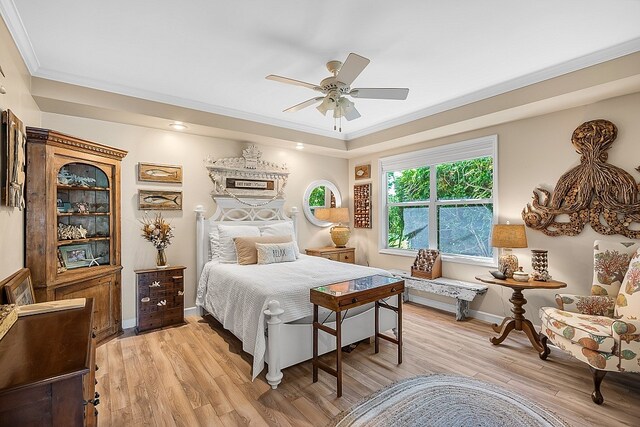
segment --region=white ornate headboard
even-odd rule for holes
[[[210,260],[209,235],[211,229],[219,224],[232,225],[253,225],[260,226],[283,222],[292,222],[296,240],[297,240],[297,208],[292,207],[290,218],[284,210],[285,197],[284,193],[289,173],[285,164],[280,165],[260,160],[262,153],[254,144],[243,150],[243,157],[217,159],[206,158],[205,164],[214,185],[211,195],[217,206],[216,211],[210,219],[204,219],[205,209],[200,205],[196,207],[196,232],[197,274],[199,278],[205,264]]]

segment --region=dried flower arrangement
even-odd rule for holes
[[[140,221],[143,225],[142,230],[142,236],[147,240],[151,242],[157,250],[164,250],[169,246],[173,237],[174,237],[171,225],[164,219],[160,213],[157,213],[154,219],[152,219],[146,216]]]

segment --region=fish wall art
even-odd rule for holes
[[[143,190],[139,190],[138,195],[138,210],[182,210],[182,191],[163,191]]]
[[[166,165],[140,162],[138,165],[138,181],[149,182],[174,183],[182,184],[182,166],[176,165]]]

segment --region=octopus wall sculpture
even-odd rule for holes
[[[640,186],[630,174],[622,169],[607,163],[609,149],[617,137],[617,128],[613,123],[600,119],[586,122],[579,126],[572,135],[572,143],[580,157],[580,165],[573,168],[560,177],[552,193],[542,188],[537,188],[533,193],[533,202],[522,211],[522,218],[527,226],[551,236],[567,235],[572,236],[579,234],[588,222],[597,233],[608,235],[620,234],[630,238],[640,238]],[[561,221],[560,215],[568,215],[569,222]]]

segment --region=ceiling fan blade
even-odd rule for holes
[[[347,109],[344,113],[344,117],[349,121],[354,120],[362,116],[360,114],[355,107],[352,107]]]
[[[300,110],[310,106],[318,102],[322,101],[325,97],[316,97],[303,102],[283,110],[283,112],[296,112]]]
[[[357,88],[350,91],[349,95],[355,98],[381,99],[400,100],[404,100],[408,97],[409,89],[407,88]]]
[[[370,60],[354,53],[350,53],[345,61],[342,65],[336,77],[338,81],[339,81],[349,86],[360,74],[368,64],[369,64]]]
[[[321,89],[316,85],[309,83],[293,79],[272,74],[267,76],[266,75],[266,79],[276,81],[287,84],[295,85],[309,88],[315,90]]]

